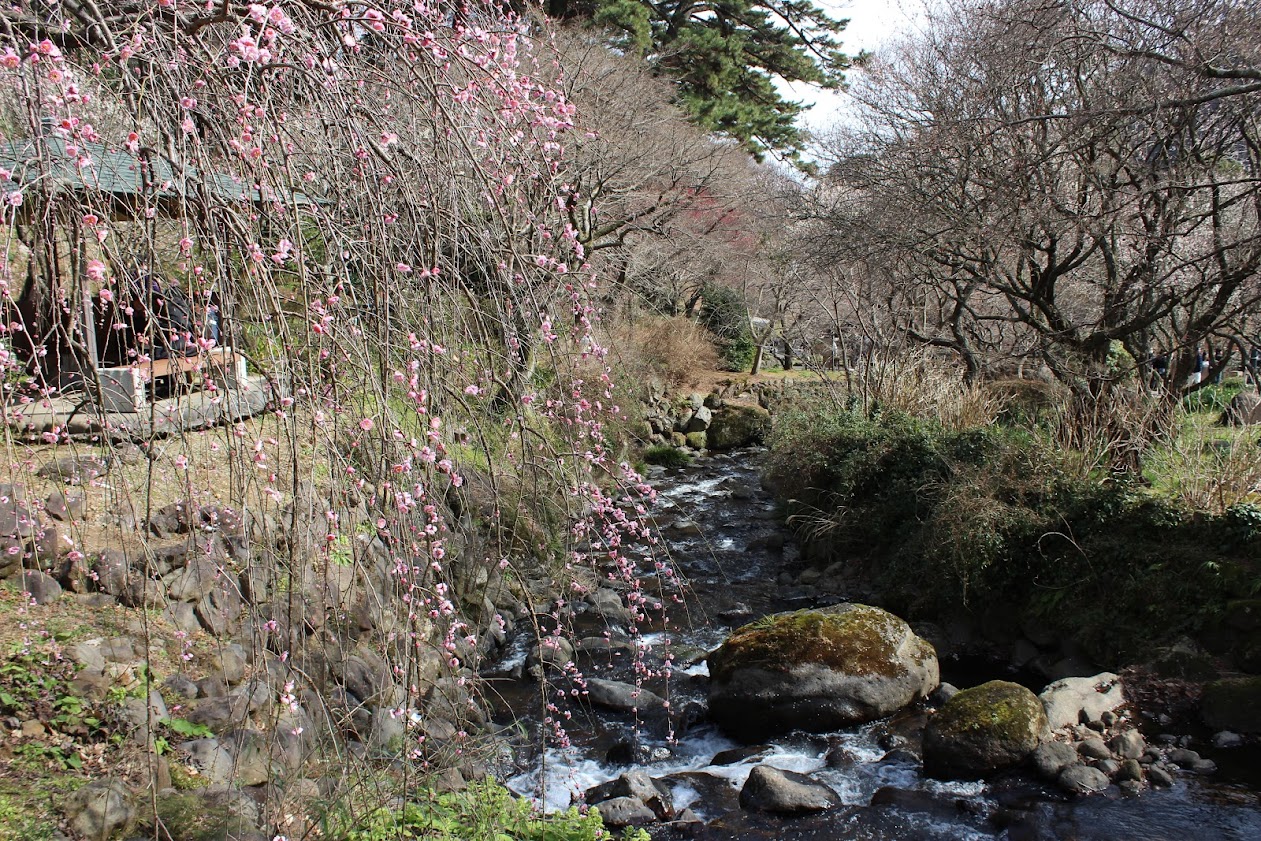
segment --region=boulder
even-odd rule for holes
[[[1022,763],[1035,751],[1048,731],[1046,715],[1037,697],[1025,687],[1007,681],[991,681],[979,686],[960,691],[930,719],[924,734],[923,752],[925,771],[935,777],[974,779]]]
[[[714,411],[706,431],[709,449],[716,451],[723,451],[762,443],[770,429],[770,415],[766,410],[756,407],[733,405],[726,405]]]
[[[124,782],[116,779],[101,779],[92,782],[73,793],[66,800],[65,809],[70,829],[87,841],[106,841],[125,834],[135,821],[137,814],[134,796]]]
[[[638,800],[630,797],[618,797],[596,804],[593,808],[598,811],[603,823],[610,827],[643,826],[652,824],[656,822],[656,817],[650,809]]]
[[[1114,711],[1124,705],[1125,700],[1120,679],[1116,674],[1106,672],[1089,677],[1070,677],[1057,680],[1046,687],[1039,697],[1043,705],[1050,728],[1054,730],[1087,721],[1099,721],[1105,712]]]
[[[1261,424],[1261,396],[1254,391],[1244,390],[1235,395],[1231,400],[1223,414],[1222,422],[1229,425],[1246,425]]]
[[[1206,725],[1217,730],[1227,730],[1239,733],[1261,733],[1261,677],[1248,677],[1215,681],[1204,688],[1201,703],[1201,718]]]
[[[589,804],[596,805],[620,798],[632,799],[650,810],[655,819],[666,821],[673,819],[675,815],[675,809],[669,787],[663,783],[653,779],[645,771],[630,771],[613,780],[597,785],[586,792],[584,799]]]
[[[1086,794],[1102,791],[1108,787],[1109,783],[1108,777],[1102,770],[1083,764],[1074,764],[1064,769],[1060,775],[1058,782],[1059,787],[1066,792],[1072,794]]]
[[[23,570],[14,583],[24,593],[29,593],[31,600],[40,605],[44,605],[54,602],[62,596],[63,591],[61,586],[55,579],[43,572],[36,570]]]
[[[903,620],[878,608],[857,604],[841,604],[826,608],[771,615],[738,629],[708,658],[711,679],[709,691],[711,716],[723,729],[746,741],[761,741],[771,734],[798,729],[825,731],[882,718],[931,693],[939,683],[938,663],[934,647],[916,635]]]
[[[629,683],[593,678],[586,680],[588,697],[592,704],[597,706],[620,711],[638,711],[663,710],[665,702],[661,697],[647,690]]]
[[[1078,752],[1068,743],[1056,741],[1049,741],[1040,745],[1032,754],[1032,763],[1039,777],[1047,782],[1055,782],[1063,770],[1078,761]]]
[[[833,790],[803,774],[782,770],[765,765],[754,766],[740,794],[739,803],[745,809],[783,814],[806,814],[824,811],[840,804],[840,799]]]

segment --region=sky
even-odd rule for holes
[[[841,18],[848,18],[850,22],[842,36],[842,43],[847,53],[856,54],[864,50],[874,53],[892,37],[911,28],[919,16],[914,10],[922,4],[914,0],[819,0],[821,6]],[[801,123],[808,129],[816,131],[828,128],[843,118],[846,105],[844,92],[821,91],[803,84],[790,85],[785,83],[789,96],[794,100],[813,104],[813,108],[804,115]]]

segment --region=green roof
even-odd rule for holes
[[[147,180],[151,186],[149,195],[161,198],[173,198],[188,194],[206,193],[223,201],[258,204],[283,198],[285,193],[265,185],[261,187],[234,176],[225,174],[204,175],[193,167],[177,168],[165,157],[155,154],[144,160],[124,150],[112,150],[100,143],[78,142],[77,156],[68,155],[68,142],[63,137],[52,135],[0,144],[0,166],[10,171],[12,180],[24,186],[34,184],[42,178],[51,181],[57,188],[73,192],[98,191],[116,198],[138,197],[145,193],[144,168],[152,168]],[[321,200],[292,192],[292,199],[301,205],[321,204]],[[80,167],[79,161],[85,158],[91,162]]]

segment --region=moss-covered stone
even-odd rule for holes
[[[819,664],[848,674],[894,676],[906,669],[897,659],[895,647],[906,626],[903,620],[879,608],[855,604],[817,610],[807,610],[771,615],[737,629],[709,659],[711,678],[722,680],[734,669],[754,666],[770,670],[787,671],[796,665]],[[933,652],[925,643],[924,657]]]
[[[707,448],[708,438],[707,433],[703,431],[696,431],[692,432],[688,432],[685,436],[687,446],[696,450],[704,450]]]
[[[1214,681],[1204,688],[1201,704],[1201,717],[1205,724],[1215,729],[1249,733],[1261,733],[1261,676]]]
[[[716,451],[721,451],[763,443],[770,428],[770,418],[769,413],[758,407],[735,405],[728,404],[714,411],[708,430],[709,448]]]
[[[970,779],[984,777],[992,773],[1021,763],[1036,749],[1048,730],[1047,719],[1041,702],[1031,691],[1021,685],[1005,681],[991,681],[979,686],[960,691],[930,720],[924,735],[924,769],[933,776]]]
[[[827,608],[772,615],[738,629],[709,658],[711,715],[728,731],[742,738],[762,738],[773,733],[793,729],[824,730],[883,717],[930,693],[940,683],[936,655],[931,645],[914,634],[903,620],[876,607],[847,603]]]

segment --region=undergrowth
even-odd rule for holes
[[[1137,478],[1082,468],[1083,461],[1057,449],[1039,429],[995,425],[948,428],[939,421],[876,408],[825,411],[801,407],[777,417],[766,477],[788,504],[789,521],[806,540],[814,558],[862,557],[874,582],[899,608],[923,615],[950,615],[962,609],[1014,627],[1030,616],[1088,645],[1100,658],[1111,659],[1144,649],[1154,641],[1211,628],[1228,599],[1254,595],[1259,585],[1255,567],[1261,543],[1261,509],[1254,491],[1213,509],[1195,507],[1185,495],[1156,493]]]
[[[648,841],[649,836],[643,830],[627,829],[617,836],[605,828],[598,812],[593,810],[583,814],[576,808],[544,816],[526,800],[516,798],[499,783],[489,779],[473,785],[464,792],[425,795],[420,799],[393,807],[384,806],[354,820],[341,813],[325,817],[325,836],[354,841],[397,841],[401,839],[432,839],[436,841],[600,841],[617,837],[625,841]]]

